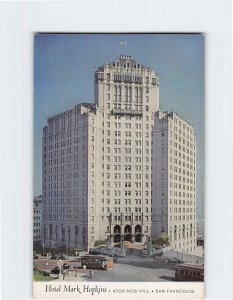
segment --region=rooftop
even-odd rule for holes
[[[135,69],[139,69],[143,70],[148,69],[146,70],[151,70],[151,68],[149,67],[147,67],[139,62],[140,61],[136,60],[129,55],[119,55],[121,56],[114,61],[109,63],[105,63],[104,66],[108,66],[117,67],[121,67]],[[102,66],[97,69],[100,70],[103,66]]]

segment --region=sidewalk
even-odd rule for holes
[[[90,279],[90,272],[91,271],[87,270],[86,271],[78,269],[77,276],[76,278],[75,274],[76,276],[76,272],[74,271],[69,271],[67,272],[69,273],[65,274],[65,278],[61,280],[59,280],[59,278],[54,279],[54,281],[74,281],[81,282],[86,281],[89,277]],[[95,272],[94,270],[93,273]]]

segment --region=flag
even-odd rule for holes
[[[124,38],[123,41],[120,42],[120,45],[126,45],[126,38]]]

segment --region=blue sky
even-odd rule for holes
[[[150,67],[159,74],[160,82],[160,109],[165,110],[173,110],[194,126],[197,138],[197,216],[202,219],[204,215],[204,51],[204,37],[200,34],[36,34],[34,41],[34,195],[42,194],[41,181],[41,169],[42,129],[45,125],[48,117],[66,110],[81,102],[94,102],[94,72],[96,68],[104,63],[113,61],[120,55],[125,53],[124,47],[119,44],[125,37],[127,41],[126,53],[143,64]]]

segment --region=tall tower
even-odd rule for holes
[[[96,185],[102,188],[100,203],[101,209],[101,222],[99,226],[100,237],[104,238],[105,232],[112,242],[118,242],[123,239],[144,242],[151,232],[151,170],[152,152],[151,146],[152,140],[151,136],[153,124],[154,114],[159,108],[159,79],[156,73],[135,60],[130,56],[122,55],[112,63],[105,64],[97,69],[95,73],[95,102],[98,109],[102,112],[101,119],[97,122],[102,129],[102,137],[98,137],[101,144],[99,158],[102,162],[102,176],[96,178]]]
[[[130,111],[140,111],[146,114],[147,112],[151,113],[159,110],[159,79],[157,74],[148,67],[146,67],[131,57],[126,55],[121,55],[117,60],[109,64],[105,64],[97,69],[95,73],[95,103],[100,108],[105,108],[105,110],[110,111],[113,109],[122,109],[126,113]]]

